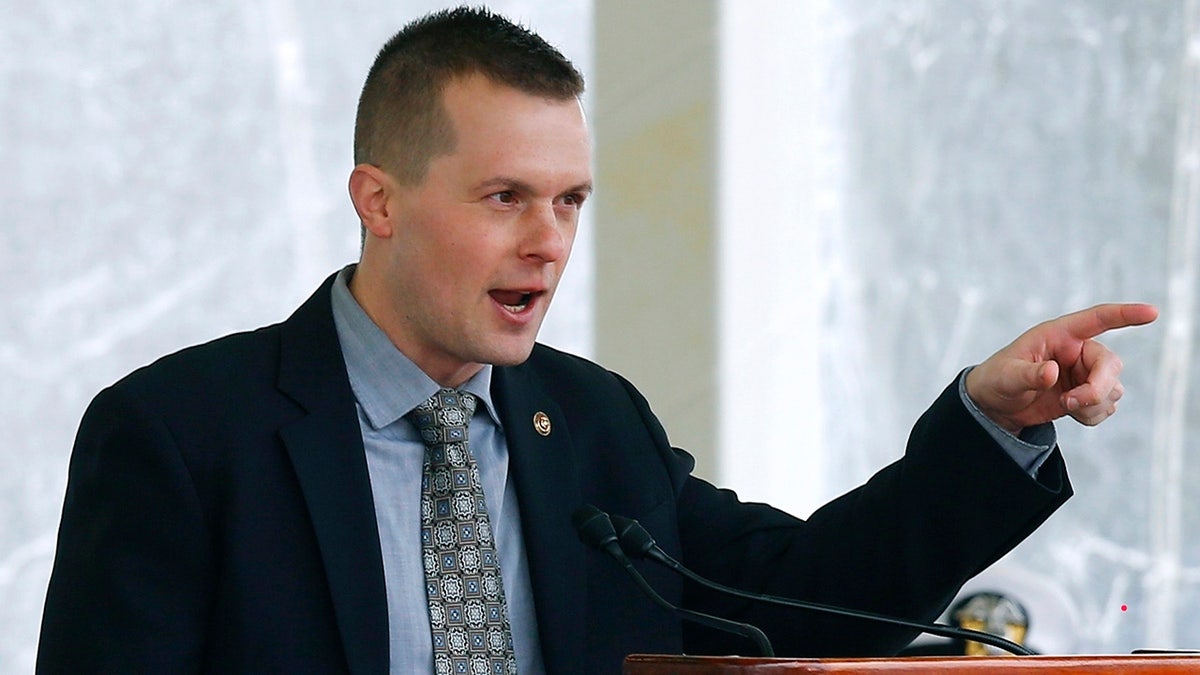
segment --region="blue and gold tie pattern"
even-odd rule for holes
[[[468,448],[468,425],[478,403],[473,395],[445,387],[407,415],[420,432],[426,449],[422,479],[421,512],[421,536],[436,675],[514,675],[517,671],[499,564],[478,468]]]

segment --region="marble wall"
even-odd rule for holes
[[[1200,647],[1200,511],[1200,476],[1194,332],[1200,223],[1200,18],[1195,1],[1007,1],[985,2],[855,0],[840,5],[834,28],[845,61],[838,89],[843,106],[841,215],[826,228],[825,378],[828,448],[856,448],[828,466],[831,491],[850,486],[891,457],[919,412],[960,367],[984,358],[1024,328],[1041,320],[1101,301],[1138,300],[1158,303],[1164,314],[1155,326],[1114,333],[1103,340],[1125,357],[1128,392],[1118,415],[1095,430],[1060,422],[1060,436],[1078,495],[997,568],[989,581],[1020,593],[1032,609],[1031,642],[1047,651],[1122,652],[1145,646]],[[846,410],[871,410],[871,424],[844,424]]]

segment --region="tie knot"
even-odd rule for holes
[[[423,441],[428,445],[465,442],[470,419],[477,407],[477,398],[472,394],[449,388],[443,388],[411,411],[407,416],[421,433]]]

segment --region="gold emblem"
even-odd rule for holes
[[[549,416],[545,413],[541,411],[537,411],[533,417],[533,425],[535,430],[542,436],[549,436],[551,432],[551,422]]]

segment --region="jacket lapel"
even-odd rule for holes
[[[531,369],[518,367],[494,369],[492,391],[503,425],[509,452],[510,470],[517,489],[523,534],[538,622],[538,631],[547,672],[570,672],[578,669],[580,655],[586,653],[585,617],[586,585],[584,550],[571,522],[571,515],[582,503],[570,430],[559,407],[536,381]]]
[[[353,397],[332,317],[330,293],[333,276],[281,326],[279,389],[305,408],[307,416],[279,430],[294,467],[309,511],[327,575],[332,601],[350,673],[387,673],[389,662],[389,640],[385,583],[370,481]]]

